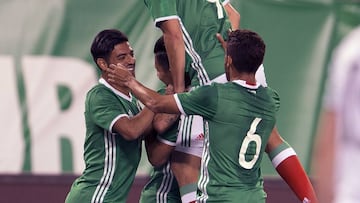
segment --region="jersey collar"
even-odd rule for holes
[[[246,81],[242,80],[233,80],[232,82],[244,87],[251,89],[258,89],[258,87],[260,86],[260,82],[259,84],[257,81],[255,85],[247,83]]]
[[[101,78],[99,80],[100,85],[101,84],[102,84],[108,88],[117,95],[129,101],[130,103],[132,100],[132,95],[130,92],[130,97],[124,94],[117,90],[108,83],[105,79]]]

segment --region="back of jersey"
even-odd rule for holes
[[[269,88],[265,88],[261,86],[257,88],[248,88],[232,82],[222,85],[212,85],[217,87],[217,104],[216,113],[212,116],[208,118],[203,118],[208,121],[205,130],[206,137],[201,176],[199,182],[199,188],[203,193],[200,198],[200,202],[210,202],[214,201],[233,202],[239,202],[240,198],[243,202],[265,202],[266,194],[263,190],[263,179],[261,173],[260,166],[267,142],[271,132],[275,124],[275,115],[279,105],[279,99],[276,93]]]

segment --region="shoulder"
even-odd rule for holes
[[[102,93],[108,89],[107,87],[106,87],[102,84],[98,84],[94,86],[88,91],[87,95],[88,93],[88,95]]]
[[[201,94],[205,95],[214,94],[212,93],[217,92],[219,88],[220,88],[222,87],[220,86],[224,84],[212,83],[210,84],[209,84],[201,86],[194,87],[190,92],[191,93]]]
[[[273,89],[270,87],[266,87],[260,86],[261,89],[262,87],[265,91],[267,96],[268,96],[270,104],[271,102],[272,104],[273,105],[274,105],[276,110],[278,110],[280,107],[280,97],[277,91]]]
[[[270,87],[266,87],[260,86],[263,87],[265,90],[266,88],[266,90],[271,97],[275,98],[280,99],[278,92],[274,89]]]
[[[109,100],[109,98],[116,98],[115,94],[108,88],[101,84],[97,84],[88,91],[86,97],[86,101],[88,102],[92,101],[90,102],[98,101]]]

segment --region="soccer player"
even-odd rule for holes
[[[360,170],[360,164],[359,160],[360,152],[360,129],[359,125],[360,121],[360,26],[353,30],[345,37],[334,51],[331,60],[323,107],[323,113],[317,142],[314,149],[316,153],[314,158],[315,172],[318,182],[319,199],[321,202],[336,203],[354,203],[359,202],[360,198],[359,187],[360,189],[360,183],[357,177]]]
[[[177,136],[178,132],[179,114],[156,114],[153,123],[153,127],[158,132],[157,136],[150,135],[145,138],[145,146],[149,161],[154,167],[149,180],[142,190],[140,198],[140,203],[158,202],[169,203],[181,203],[181,196],[180,196],[178,184],[174,176],[170,167],[170,156],[176,145]],[[168,59],[164,43],[163,37],[160,37],[156,42],[154,48],[155,62],[155,66],[158,78],[164,83],[165,87],[158,91],[161,94],[171,94],[173,93],[171,72],[170,74]]]
[[[135,58],[133,50],[130,45],[127,36],[118,30],[112,29],[99,32],[93,41],[91,47],[91,53],[96,64],[101,71],[101,77],[98,84],[88,91],[85,103],[85,115],[86,131],[84,149],[85,168],[81,176],[74,181],[65,201],[67,203],[96,202],[125,202],[134,179],[141,155],[141,137],[150,131],[154,113],[146,108],[141,111],[137,99],[132,95],[127,87],[115,87],[109,84],[106,69],[112,64],[120,64],[128,69],[135,78]]]
[[[265,50],[265,45],[260,37],[256,33],[246,30],[236,30],[230,34],[227,47],[227,53],[225,63],[226,78],[231,82],[223,84],[216,83],[198,88],[188,93],[180,93],[173,95],[162,96],[143,86],[130,74],[126,74],[127,70],[118,66],[109,72],[110,81],[116,85],[126,85],[147,106],[155,112],[180,113],[187,115],[201,115],[205,120],[205,148],[202,158],[201,175],[198,183],[200,191],[198,202],[237,202],[241,199],[244,202],[254,203],[259,202],[265,202],[266,195],[263,189],[263,181],[260,168],[260,163],[265,150],[272,157],[278,171],[303,202],[317,202],[312,186],[293,151],[283,140],[277,132],[275,127],[275,114],[279,107],[279,99],[275,91],[270,88],[262,86],[255,80],[255,73],[262,62]]]
[[[153,124],[154,128],[158,133],[158,137],[150,136],[145,137],[145,144],[149,162],[155,167],[151,174],[149,182],[147,183],[142,191],[140,201],[144,203],[149,202],[182,202],[179,190],[178,184],[170,168],[170,163],[169,158],[176,144],[178,132],[179,114],[157,114],[154,119]],[[169,64],[163,37],[160,37],[155,44],[154,50],[155,58],[155,66],[158,78],[166,85],[166,89],[162,89],[159,91],[161,94],[168,93],[166,94],[173,93],[172,84],[172,79],[169,67]],[[186,87],[190,87],[190,82],[187,74],[185,77],[185,83]],[[199,116],[193,116],[193,120],[198,119],[203,119]],[[202,140],[199,141],[202,145]]]
[[[224,3],[224,9],[220,1],[214,1],[196,0],[192,1],[174,0],[167,1],[157,0],[145,0],[145,4],[149,9],[153,17],[156,26],[162,30],[169,60],[173,84],[175,92],[182,92],[185,90],[184,81],[184,72],[189,73],[191,80],[191,86],[203,85],[213,81],[222,82],[226,82],[223,66],[224,51],[221,45],[216,38],[216,33],[220,33],[225,36],[229,29],[237,29],[239,25],[240,16],[227,0]],[[199,172],[204,138],[203,125],[203,119],[198,116],[182,116],[179,128],[179,132],[176,149],[173,153],[171,167],[176,177],[181,188],[181,194],[184,203],[193,202],[196,197],[197,183]]]

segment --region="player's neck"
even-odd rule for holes
[[[115,87],[117,90],[126,95],[130,97],[130,89],[126,87]]]
[[[107,77],[107,76],[102,75],[102,78],[108,83],[115,89],[123,94],[129,96],[130,98],[130,92],[131,92],[129,88],[125,86],[120,86],[113,83],[110,83]]]
[[[242,80],[246,82],[248,84],[256,84],[256,79],[254,74],[248,73],[238,73],[233,76],[230,76],[230,81],[238,80]]]

